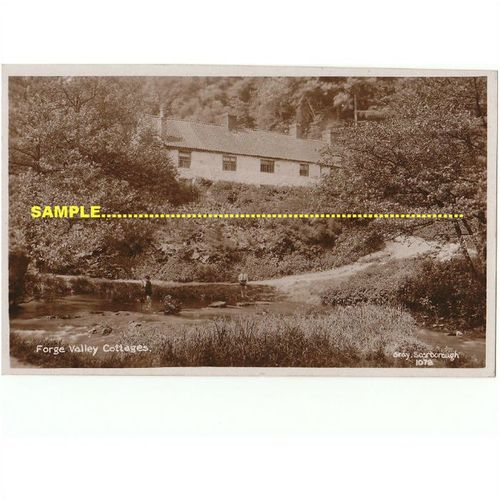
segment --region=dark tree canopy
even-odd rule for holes
[[[369,122],[339,129],[337,144],[343,152],[342,167],[335,170],[323,185],[321,190],[324,203],[334,210],[405,213],[464,213],[464,230],[476,239],[478,255],[484,255],[486,239],[486,202],[487,160],[486,141],[487,135],[486,78],[411,78],[400,81],[398,90],[387,99],[387,118],[380,122]]]

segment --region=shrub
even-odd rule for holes
[[[467,262],[462,257],[442,262],[427,258],[421,262],[418,272],[407,278],[399,293],[401,303],[412,310],[452,320],[459,328],[484,326],[486,322],[486,290],[484,284],[474,277]]]
[[[58,276],[36,273],[28,273],[26,279],[26,291],[28,295],[36,299],[40,299],[49,300],[66,295],[71,292],[71,287],[70,282]]]
[[[484,285],[473,276],[465,259],[457,258],[447,261],[439,261],[429,257],[419,260],[390,262],[381,266],[374,266],[327,290],[322,296],[322,303],[329,305],[353,305],[364,303],[383,305],[401,306],[415,313],[424,314],[435,319],[441,318],[459,328],[473,328],[485,325],[486,298]]]
[[[416,265],[414,261],[397,261],[381,265],[374,265],[342,282],[327,290],[321,297],[323,304],[345,306],[365,303],[381,305],[401,305],[400,296],[400,290],[407,282],[408,277],[415,273]]]

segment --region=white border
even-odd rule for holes
[[[2,234],[7,245],[8,236],[8,76],[15,76],[304,76],[362,76],[411,77],[478,76],[487,77],[488,103],[488,126],[487,147],[488,151],[487,230],[487,293],[486,364],[484,368],[270,368],[229,368],[205,367],[117,369],[65,368],[52,369],[36,368],[11,368],[9,352],[8,277],[8,251],[4,252],[3,262],[2,304],[4,315],[2,334],[2,373],[14,375],[166,375],[187,376],[332,376],[381,377],[394,376],[417,377],[487,377],[495,376],[496,310],[496,236],[497,136],[497,71],[467,70],[355,68],[252,66],[168,65],[2,65],[3,129],[3,163],[2,174],[4,182],[2,219]]]

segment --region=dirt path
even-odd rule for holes
[[[342,266],[325,271],[307,273],[266,280],[255,281],[254,284],[272,286],[292,300],[301,302],[318,303],[322,292],[335,283],[346,280],[350,277],[371,266],[378,264],[384,264],[393,260],[412,258],[427,253],[435,253],[439,259],[447,259],[457,252],[459,245],[449,244],[445,246],[416,237],[398,238],[394,241],[388,243],[384,249],[361,258],[352,264]]]
[[[398,237],[394,241],[388,242],[383,250],[368,255],[351,264],[338,267],[325,271],[313,272],[263,280],[250,281],[250,286],[265,286],[273,288],[287,299],[292,301],[316,304],[319,303],[322,292],[333,284],[343,281],[373,265],[384,264],[393,260],[406,259],[427,253],[434,253],[442,260],[449,258],[458,251],[458,244],[441,245],[435,242],[431,242],[418,237],[410,237]],[[153,285],[170,288],[193,287],[238,286],[233,282],[192,282],[184,283],[171,281],[153,280]],[[87,278],[95,282],[132,283],[140,283],[140,280],[124,279]],[[60,278],[68,281],[78,278],[78,276],[56,275]]]

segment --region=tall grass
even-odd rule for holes
[[[195,326],[144,327],[122,332],[121,337],[116,343],[124,345],[147,345],[151,352],[134,354],[124,353],[112,354],[104,353],[94,356],[65,353],[58,356],[36,353],[36,344],[64,346],[60,341],[50,341],[22,336],[18,334],[11,335],[11,355],[24,362],[43,367],[83,367],[96,368],[119,367],[185,367],[204,366],[227,367],[384,367],[411,366],[392,355],[396,351],[430,350],[429,346],[414,338],[415,324],[410,315],[394,308],[384,308],[371,305],[362,305],[354,307],[338,308],[326,314],[298,314],[291,316],[268,315],[262,316],[254,315],[239,319],[218,319],[209,323]],[[451,366],[466,361],[462,358]]]
[[[392,262],[381,265],[374,265],[345,281],[339,282],[324,292],[322,296],[322,304],[337,306],[355,305],[363,303],[385,306],[403,307],[419,316],[425,315],[429,323],[446,321],[450,328],[472,329],[484,327],[486,320],[486,291],[483,283],[474,278],[467,262],[462,258],[456,258],[446,261],[439,261],[428,257]]]

